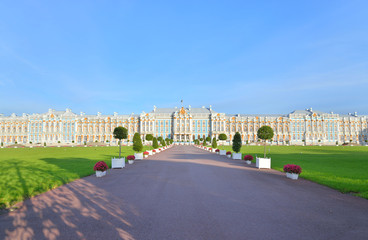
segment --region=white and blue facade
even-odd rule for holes
[[[128,129],[128,140],[132,140],[134,133],[139,132],[143,140],[148,133],[156,137],[170,138],[176,141],[192,141],[199,138],[214,137],[218,138],[218,134],[225,133],[230,141],[236,132],[240,133],[244,143],[257,142],[257,130],[264,125],[272,127],[274,131],[273,143],[280,144],[301,144],[314,145],[318,144],[331,145],[351,142],[361,144],[365,144],[368,135],[367,126],[367,116],[354,114],[342,115],[317,111],[310,109],[293,111],[289,114],[241,114],[231,115],[214,111],[211,107],[193,108],[190,106],[178,108],[155,108],[148,113],[121,115],[115,113],[111,115],[104,115],[100,113],[96,115],[76,114],[69,109],[62,111],[56,111],[51,109],[45,114],[24,114],[20,117],[13,114],[9,116],[0,115],[0,141],[2,145],[21,144],[40,144],[73,143],[78,144],[92,142],[103,142],[116,143],[112,133],[115,127],[122,126]]]

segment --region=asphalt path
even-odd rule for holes
[[[32,198],[21,203],[16,211],[0,215],[0,239],[152,239],[156,240],[167,239],[322,239],[368,239],[368,200],[345,194],[303,179],[295,181],[286,178],[284,174],[273,170],[259,170],[252,166],[247,166],[243,161],[230,159],[190,146],[176,146],[170,149],[128,166],[124,169],[109,170],[107,176],[100,178],[89,176]]]

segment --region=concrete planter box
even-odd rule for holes
[[[217,149],[212,149],[211,152],[215,152],[216,150]]]
[[[286,176],[286,177],[291,179],[296,180],[298,179],[299,174],[293,173],[288,173],[287,171]]]
[[[96,171],[96,177],[102,177],[106,175],[106,171]]]
[[[135,159],[136,160],[142,160],[143,158],[143,153],[134,153]]]
[[[125,158],[112,158],[111,161],[111,168],[124,168],[125,166]]]
[[[226,155],[226,150],[220,150],[220,155]]]
[[[260,168],[269,169],[271,168],[271,158],[256,158],[256,167],[260,169]]]
[[[233,153],[232,158],[236,160],[241,160],[242,154],[240,153]]]

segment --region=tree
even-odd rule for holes
[[[116,127],[113,132],[113,136],[114,138],[119,140],[119,158],[121,158],[121,141],[122,139],[126,139],[128,136],[128,130],[126,128],[119,126],[121,127]]]
[[[147,134],[145,138],[147,141],[152,141],[153,139],[153,135],[151,134]]]
[[[158,148],[159,147],[158,142],[156,137],[154,137],[153,140],[153,145],[152,145],[154,149]]]
[[[227,140],[227,135],[223,133],[219,135],[219,140],[223,141]]]
[[[156,139],[161,142],[163,138],[161,136]]]
[[[273,138],[274,134],[273,129],[271,127],[267,126],[262,126],[262,127],[258,129],[257,134],[258,138],[264,140],[264,158],[266,158],[266,140],[269,140]]]
[[[170,140],[171,139],[167,138],[165,140],[166,145],[170,145]]]
[[[233,138],[232,143],[232,148],[234,152],[239,153],[242,146],[242,143],[241,136],[239,132],[236,132]]]
[[[212,141],[212,148],[217,148],[217,141],[215,137],[214,137]]]
[[[206,146],[207,144],[206,139],[204,139],[203,142],[203,146]]]
[[[133,150],[137,152],[142,152],[143,148],[143,146],[141,138],[139,133],[138,132],[134,134],[133,139]]]
[[[207,138],[206,136],[206,141],[209,142],[211,142],[211,138],[208,136]]]

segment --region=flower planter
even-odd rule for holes
[[[256,158],[256,167],[260,169],[260,168],[269,169],[271,168],[271,158]]]
[[[147,155],[143,155],[144,158],[147,158],[149,156]]]
[[[229,157],[227,158],[231,158],[231,155],[229,154],[225,156]]]
[[[220,150],[220,155],[226,155],[226,150]]]
[[[106,175],[106,171],[96,171],[96,177],[102,177]]]
[[[251,164],[251,161],[249,160],[244,161],[247,163],[245,164]]]
[[[133,164],[134,162],[134,160],[128,160],[128,164]]]
[[[111,168],[124,168],[125,166],[125,158],[112,158],[111,161]]]
[[[150,154],[147,155],[153,155],[153,154],[152,150],[146,151]]]
[[[142,160],[143,158],[143,153],[134,153],[135,159],[136,160]]]
[[[233,153],[232,158],[236,160],[241,160],[242,154],[240,153]]]
[[[288,173],[287,171],[286,176],[286,177],[291,179],[296,180],[298,179],[299,174],[293,173]]]

